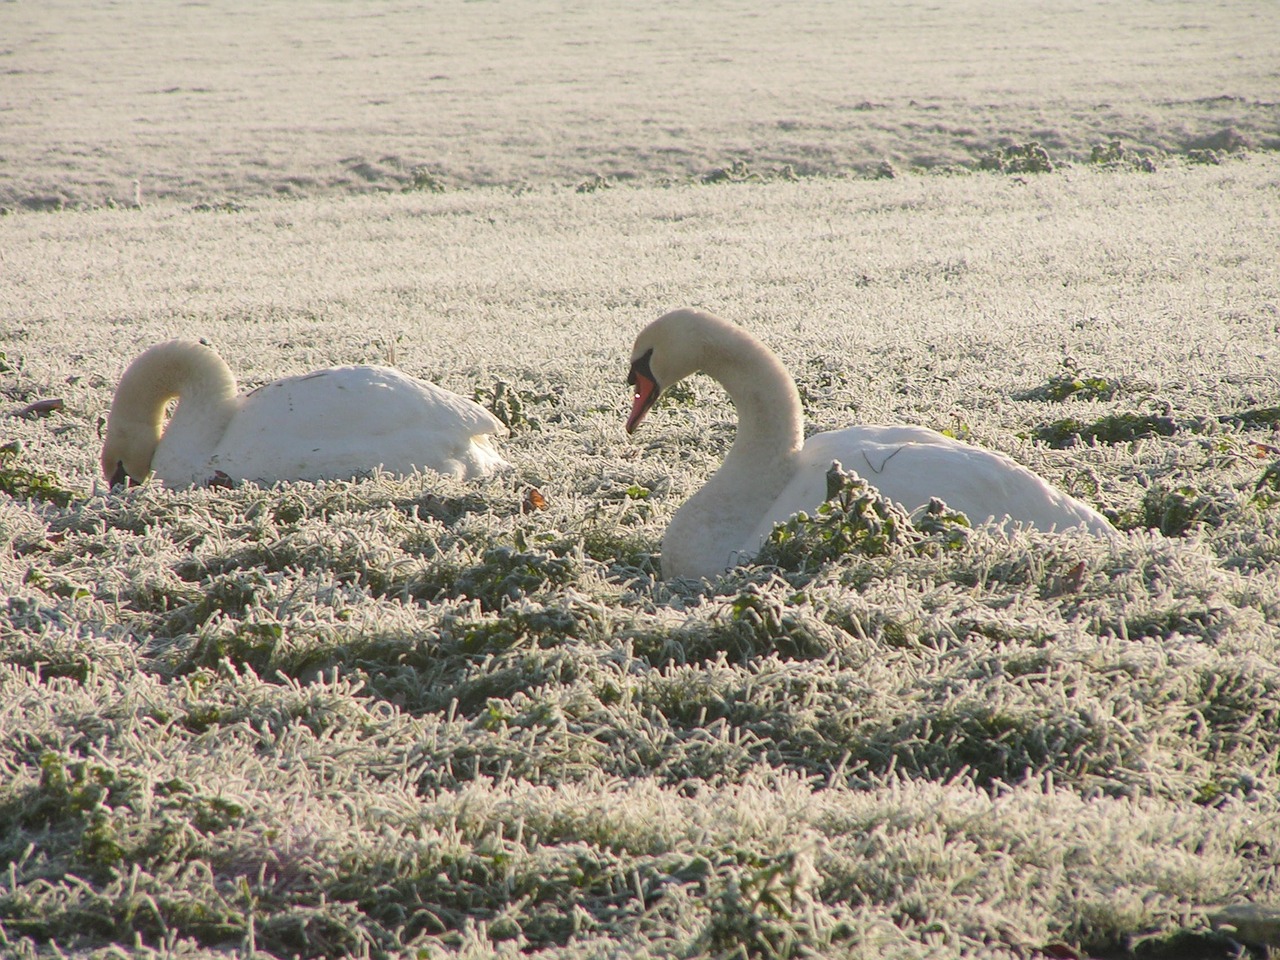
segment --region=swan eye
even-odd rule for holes
[[[631,386],[639,386],[639,379],[643,378],[656,385],[656,380],[651,372],[650,363],[654,348],[650,348],[641,356],[632,362],[626,383]]]

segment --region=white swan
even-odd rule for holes
[[[217,477],[263,482],[351,478],[379,467],[395,474],[425,468],[464,478],[483,476],[508,465],[491,443],[494,436],[507,434],[506,427],[483,407],[450,391],[380,366],[340,366],[278,380],[241,395],[231,370],[213,349],[195,340],[171,340],[148,348],[129,365],[119,382],[110,411],[101,458],[102,471],[111,483],[141,482],[151,475],[172,487],[206,483]],[[179,401],[167,425],[163,421],[167,403]]]
[[[929,429],[912,426],[857,426],[803,438],[800,398],[789,372],[767,346],[743,329],[707,313],[686,309],[662,315],[639,334],[635,344],[628,381],[636,390],[625,430],[633,433],[663,390],[694,372],[703,371],[724,385],[739,414],[738,433],[720,469],[674,514],[662,541],[662,573],[669,578],[711,578],[752,557],[774,525],[802,510],[812,512],[826,497],[826,474],[834,459],[860,474],[888,497],[912,511],[937,496],[978,523],[1014,521],[1043,529],[1081,527],[1098,536],[1114,536],[1115,530],[1101,513],[1057,489],[1006,456],[962,443]]]

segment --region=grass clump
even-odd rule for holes
[[[736,183],[766,182],[782,180],[787,181],[795,181],[799,178],[793,166],[789,164],[766,171],[755,169],[744,159],[734,159],[727,166],[715,168],[699,177],[702,184],[712,185]]]
[[[1275,429],[1280,428],[1280,406],[1268,406],[1247,408],[1236,413],[1222,415],[1218,418],[1221,423],[1238,425],[1248,429]]]
[[[544,549],[519,549],[503,546],[493,547],[485,551],[478,564],[460,571],[447,595],[477,600],[485,611],[499,610],[503,605],[557,586],[564,586],[576,581],[582,570],[581,555],[573,544],[563,543]]]
[[[79,494],[65,487],[57,476],[21,463],[22,453],[21,444],[9,443],[0,447],[0,492],[16,499],[26,499],[53,504],[59,507],[68,507]]]
[[[1220,149],[1204,148],[1193,148],[1187,150],[1186,156],[1189,164],[1218,166],[1225,163],[1230,159],[1231,155],[1228,151]]]
[[[1280,503],[1280,460],[1267,467],[1255,485],[1252,498],[1255,503],[1264,508],[1273,507]]]
[[[411,179],[405,189],[430,193],[443,193],[446,189],[445,181],[426,166],[417,166],[411,169]]]
[[[69,398],[57,419],[5,421],[29,445],[20,465],[65,478],[95,477],[96,414],[138,341],[204,322],[273,377],[281,366],[368,352],[350,319],[379,316],[407,368],[497,387],[484,395],[515,429],[501,442],[513,474],[469,484],[433,475],[179,491],[151,485],[57,502],[0,495],[0,951],[20,956],[472,957],[951,956],[1109,955],[1222,947],[1205,932],[1219,911],[1276,900],[1280,827],[1280,493],[1267,376],[1276,266],[1257,199],[1275,165],[1257,155],[1228,169],[1174,166],[1153,178],[1084,169],[1017,187],[984,177],[810,180],[709,190],[695,184],[596,191],[464,191],[260,205],[180,231],[186,208],[70,212],[6,222],[5,268],[21,278],[1,325],[25,346],[24,376]],[[1119,373],[1135,364],[1183,411],[1176,431],[1141,443],[1026,444],[1014,453],[1057,486],[1084,475],[1127,522],[1115,538],[976,529],[939,503],[907,517],[848,470],[833,471],[830,501],[779,529],[757,560],[699,585],[660,580],[662,529],[732,444],[732,413],[718,389],[689,377],[633,439],[624,436],[626,355],[634,329],[670,303],[723,301],[788,358],[815,428],[898,419],[949,425],[976,444],[1016,430],[1025,370],[1053,370],[1025,400],[1062,404],[1087,426],[1140,389]],[[937,270],[936,250],[966,247],[964,270]],[[64,323],[39,323],[28,304],[58,304]],[[1232,231],[1162,228],[1227,217]],[[146,279],[122,294],[109,280],[121,272]]]
[[[1147,173],[1155,173],[1159,167],[1151,156],[1136,156],[1128,151],[1120,140],[1113,139],[1104,144],[1093,144],[1089,159],[1089,163],[1114,170],[1135,170]]]
[[[492,388],[480,388],[475,391],[473,399],[489,409],[510,431],[537,427],[537,421],[529,418],[525,411],[525,403],[533,399],[531,391],[514,389],[507,381],[497,381]]]
[[[608,177],[598,174],[596,174],[588,178],[578,182],[575,186],[575,192],[580,194],[587,193],[593,193],[599,190],[612,189],[613,183]]]
[[[1229,514],[1230,506],[1221,499],[1199,489],[1193,484],[1188,483],[1173,485],[1159,482],[1148,490],[1142,501],[1142,522],[1145,527],[1156,530],[1166,536],[1183,536],[1199,525],[1220,526]]]
[[[1125,412],[1105,415],[1091,422],[1069,417],[1056,420],[1035,429],[1033,435],[1053,448],[1062,449],[1082,442],[1087,443],[1119,444],[1156,436],[1169,437],[1177,433],[1181,428],[1174,418],[1164,415]]]
[[[1059,403],[1069,400],[1112,400],[1120,391],[1118,384],[1103,376],[1084,373],[1073,369],[1067,373],[1052,377],[1044,385],[1017,395],[1017,399],[1045,401]]]
[[[956,549],[962,547],[970,527],[968,519],[935,498],[913,517],[902,508],[885,497],[862,477],[835,461],[827,474],[827,499],[817,508],[814,517],[802,512],[774,528],[756,558],[757,563],[773,565],[786,569],[807,569],[848,556],[883,557],[902,549],[923,553],[938,549]]]
[[[1016,144],[1000,148],[983,157],[978,164],[980,170],[1009,174],[1029,174],[1052,173],[1055,167],[1047,150],[1038,141],[1030,141],[1023,144]]]

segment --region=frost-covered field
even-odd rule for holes
[[[1280,940],[1273,923],[1239,920],[1280,907],[1280,166],[1272,150],[1187,155],[1193,139],[1268,118],[1265,4],[1126,4],[1102,29],[1098,7],[1025,5],[1004,36],[979,32],[980,8],[942,4],[950,32],[860,9],[902,71],[899,108],[968,77],[946,109],[957,124],[1004,118],[978,153],[1038,138],[1032,114],[1077,139],[1055,151],[1056,170],[842,177],[878,159],[849,127],[819,137],[860,162],[824,161],[798,181],[772,174],[796,157],[731,139],[841,98],[879,102],[884,73],[742,97],[751,54],[784,49],[808,23],[750,4],[654,6],[666,19],[590,3],[550,13],[534,2],[440,5],[438,33],[391,29],[410,13],[373,4],[340,31],[334,4],[273,5],[259,12],[130,2],[120,8],[0,3],[6,58],[59,49],[69,58],[1,79],[45,96],[46,125],[7,125],[0,197],[63,199],[0,220],[0,956],[771,957],[1223,957]],[[656,577],[664,523],[715,467],[733,438],[734,413],[712,382],[688,380],[627,438],[629,346],[644,323],[688,303],[742,323],[773,345],[795,374],[814,431],[862,421],[926,424],[1009,454],[1109,514],[1123,533],[1116,544],[1037,533],[868,540],[825,562],[746,567],[698,589]],[[511,475],[471,485],[430,475],[231,489],[107,491],[96,473],[101,423],[121,369],[148,344],[176,335],[207,337],[247,386],[334,363],[385,362],[487,403],[510,424]],[[101,107],[109,85],[167,88],[219,66],[200,86],[229,113],[161,115],[145,152],[121,114],[73,110],[68,90]],[[696,76],[731,86],[719,110],[693,87],[662,97],[658,65],[621,56],[648,26],[663,57],[706,48],[713,24],[730,36]],[[438,53],[469,128],[417,129],[414,80],[396,59],[418,43]],[[447,135],[458,163],[424,177],[322,178],[325,159],[397,150],[410,171]],[[1087,163],[1105,87],[1151,126],[1120,156]],[[857,5],[810,3],[812,50],[834,57]],[[393,131],[334,92],[389,84],[402,126]],[[890,109],[899,173],[942,141]],[[1032,84],[1031,50],[1078,66],[1059,96]],[[636,105],[690,117],[685,135],[647,131],[623,101],[631,77]],[[519,98],[496,101],[486,84],[507,69],[528,74]],[[134,208],[126,155],[150,157],[140,208]],[[293,71],[260,54],[278,36],[297,39]],[[986,87],[994,47],[1008,51],[1010,86]],[[305,167],[315,182],[280,200],[274,185]],[[193,22],[220,25],[205,45],[176,41]],[[619,130],[631,137],[613,169],[600,145]],[[587,23],[599,50],[589,59],[570,41]],[[952,146],[942,165],[976,166],[977,154]],[[732,176],[701,180],[731,158],[749,161]],[[536,24],[558,55],[537,60]],[[462,55],[484,24],[493,45]],[[327,101],[346,126],[311,114]],[[131,37],[139,58],[108,57]],[[589,86],[597,114],[574,112]],[[1234,37],[1233,56],[1203,50]]]
[[[646,0],[439,0],[435,2],[300,0],[214,2],[21,0],[0,4],[0,206],[48,208],[63,204],[176,200],[213,203],[250,196],[299,196],[397,189],[415,182],[465,186],[570,183],[597,176],[642,181],[703,176],[738,159],[760,169],[791,166],[798,174],[868,172],[887,159],[900,168],[972,165],[1001,146],[1037,139],[1059,158],[1087,159],[1094,145],[1119,137],[1134,151],[1180,153],[1190,149],[1280,146],[1279,21],[1272,0],[788,0]]]

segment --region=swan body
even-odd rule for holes
[[[397,474],[427,468],[462,478],[483,476],[508,465],[491,442],[508,431],[500,421],[477,403],[436,386],[381,366],[340,366],[277,380],[241,395],[229,367],[213,349],[195,340],[172,340],[153,346],[137,357],[124,372],[112,402],[101,458],[103,472],[110,482],[143,481],[150,475],[172,487],[204,484],[216,478],[262,482],[351,478],[378,468]],[[166,427],[163,420],[167,403],[178,400]]]
[[[826,498],[826,473],[834,460],[857,472],[889,498],[912,511],[936,496],[977,523],[1023,524],[1045,530],[1081,528],[1094,535],[1112,537],[1115,529],[1097,510],[1063,492],[1003,454],[985,450],[919,426],[857,426],[804,438],[800,399],[791,376],[774,353],[750,333],[711,314],[685,309],[665,314],[642,331],[636,340],[628,383],[635,388],[634,404],[625,429],[633,433],[664,389],[696,371],[706,372],[726,388],[740,418],[736,437],[720,469],[674,514],[662,541],[662,573],[667,578],[711,578],[752,557],[775,525],[800,511],[813,512]]]

